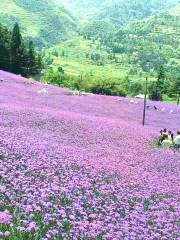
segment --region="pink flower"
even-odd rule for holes
[[[37,227],[35,222],[31,222],[27,228],[26,229],[27,232],[35,232]]]
[[[13,218],[11,214],[6,210],[4,212],[0,212],[0,224],[10,224],[11,223]]]

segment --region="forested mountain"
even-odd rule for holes
[[[24,35],[33,40],[37,45],[45,46],[59,43],[71,37],[79,32],[79,31],[91,36],[97,35],[102,36],[115,31],[133,20],[142,19],[168,9],[169,6],[173,6],[173,4],[177,3],[177,0],[109,0],[37,0],[0,0],[0,22],[6,24],[10,27],[14,25],[15,22],[18,22],[23,31]]]
[[[109,34],[104,34],[101,28],[100,35],[95,33],[90,35],[85,31],[83,35],[85,39],[92,40],[93,42],[89,50],[86,46],[80,55],[79,53],[80,58],[85,55],[97,64],[103,65],[109,63],[110,60],[117,64],[130,65],[130,72],[146,71],[150,70],[155,72],[160,65],[166,65],[173,73],[176,68],[176,73],[178,72],[179,62],[179,52],[180,40],[179,36],[180,22],[180,4],[177,4],[176,7],[170,8],[172,9],[140,20],[132,21],[126,25],[119,25],[118,30],[112,31],[113,27],[109,27]],[[70,52],[75,47],[77,51],[71,53],[70,57],[78,56],[78,40],[76,38],[66,45],[65,52]],[[79,46],[80,52],[83,45],[81,40],[81,46]],[[91,59],[91,55],[96,55],[97,57]],[[97,25],[96,24],[95,30],[100,30]],[[148,59],[151,62],[147,68]],[[152,1],[152,3],[157,4],[158,1]],[[107,25],[105,25],[106,31],[107,29]],[[61,52],[64,47],[62,46]],[[111,25],[115,28],[115,25]],[[85,42],[84,45],[88,45]]]
[[[89,23],[89,19],[90,20],[97,14],[98,14],[103,7],[104,6],[109,6],[109,2],[111,2],[112,1],[102,0],[62,0],[56,0],[57,3],[61,6],[63,5],[68,11],[72,13],[78,23],[78,26],[82,27],[83,26]]]
[[[84,27],[84,32],[92,36],[93,35],[103,36],[109,33],[111,33],[124,26],[130,22],[136,20],[140,20],[147,17],[154,15],[167,10],[168,8],[173,6],[178,1],[176,0],[121,0],[116,0],[114,1],[110,1],[109,0],[107,4],[101,6],[98,13],[94,15],[90,22]],[[106,1],[101,1],[104,2]]]
[[[117,54],[116,61],[118,61],[118,55],[120,56],[126,53],[128,61],[132,64],[140,65],[143,71],[155,70],[161,65],[166,65],[171,71],[175,70],[175,64],[176,66],[176,72],[177,74],[179,65],[180,41],[179,35],[180,23],[180,4],[178,6],[172,9],[168,12],[153,16],[140,21],[135,21],[122,28],[114,34],[104,36],[101,41],[104,45],[108,46],[111,51],[115,54]]]
[[[49,0],[5,0],[0,0],[0,22],[5,24],[12,28],[15,22],[18,22],[23,30],[24,35],[33,40],[37,44],[42,46],[46,46],[52,44],[58,43],[72,36],[76,30],[76,24],[71,14],[62,7],[56,5],[53,0],[49,1]]]
[[[179,73],[180,65],[179,58],[180,48],[179,50],[180,42],[179,34],[180,24],[180,4],[179,4],[169,10],[143,19],[130,22],[130,23],[120,27],[118,31],[113,31],[108,34],[103,35],[89,35],[83,32],[82,36],[73,38],[50,49],[45,59],[48,66],[58,70],[58,66],[60,65],[64,73],[75,76],[80,79],[72,86],[76,86],[79,84],[82,89],[89,90],[89,85],[102,81],[102,85],[105,86],[104,78],[107,84],[107,90],[110,85],[111,79],[121,83],[121,88],[123,85],[124,90],[130,94],[136,94],[141,91],[144,83],[143,79],[148,75],[150,79],[150,83],[156,81],[159,70],[163,65],[163,70],[165,74],[166,82],[165,80],[164,92],[167,94],[175,93],[180,90],[176,87],[180,84],[180,77]],[[56,74],[56,84],[58,78]],[[50,77],[51,78],[53,74],[51,72]],[[64,75],[65,79],[68,77]],[[98,88],[96,84],[96,89]]]
[[[177,0],[86,0],[88,1],[82,0],[56,0],[61,6],[64,5],[66,9],[70,12],[75,16],[76,20],[81,27],[84,27],[84,31],[92,35],[97,34],[102,34],[102,32],[107,33],[111,31],[115,30],[121,26],[124,25],[132,20],[141,19],[150,15],[158,13],[158,12],[166,10],[171,7],[179,1]]]

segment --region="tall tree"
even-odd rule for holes
[[[7,70],[9,69],[10,65],[10,54],[8,46],[9,44],[10,34],[6,28],[4,28],[0,23],[0,69]]]
[[[34,45],[32,41],[29,42],[28,53],[28,61],[29,75],[32,75],[36,73],[36,56],[34,48]]]
[[[174,91],[177,96],[177,105],[179,105],[180,103],[180,77],[176,79],[175,82],[175,86]]]
[[[19,25],[16,23],[13,29],[12,34],[10,47],[11,53],[11,69],[13,73],[20,74],[22,70],[21,68],[22,66],[21,59],[22,61],[22,37],[20,31]]]
[[[158,71],[158,79],[157,83],[160,88],[163,89],[165,77],[165,71],[163,66],[161,65]]]
[[[158,71],[157,81],[150,84],[149,87],[149,98],[152,100],[161,101],[163,99],[163,95],[165,88],[165,71],[163,66],[160,66],[159,70]]]
[[[162,100],[162,96],[164,92],[165,75],[165,71],[163,66],[161,65],[158,71],[158,76],[156,84],[156,89],[157,97],[158,99],[156,100]]]
[[[37,59],[36,62],[36,73],[40,73],[43,67],[44,67],[41,53],[38,53]]]
[[[21,58],[21,73],[23,76],[28,77],[29,75],[29,64],[28,62],[29,58],[28,49],[24,43],[25,42],[22,42],[21,47],[21,52],[20,50]]]

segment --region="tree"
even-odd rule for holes
[[[159,99],[156,100],[162,100],[162,96],[164,92],[164,88],[165,76],[165,71],[163,66],[160,66],[159,70],[158,71],[158,76],[156,85],[156,89],[157,95]]]
[[[29,61],[28,54],[28,50],[25,44],[23,43],[22,42],[20,54],[21,54],[21,73],[20,71],[21,75],[22,75],[26,77],[30,76],[29,75],[28,68],[28,59]]]
[[[22,37],[20,31],[19,25],[16,23],[14,26],[12,33],[10,48],[11,56],[11,69],[13,73],[20,74],[22,69],[21,68],[21,53],[22,41]]]
[[[32,41],[29,42],[28,51],[28,74],[31,75],[35,74],[36,72],[36,57],[34,47],[34,45]]]
[[[10,56],[9,47],[8,49],[10,35],[8,31],[0,24],[0,69],[7,70],[9,69],[10,63]]]
[[[149,89],[149,97],[151,100],[162,101],[165,88],[165,71],[163,66],[160,66],[159,70],[158,71],[157,81],[150,84]]]
[[[161,98],[162,97],[158,95],[160,94],[157,92],[157,83],[155,82],[151,82],[149,85],[148,89],[149,93],[149,99],[159,101]]]
[[[132,81],[129,86],[128,90],[131,95],[136,96],[136,95],[141,93],[142,91],[142,84],[140,82],[136,82]]]
[[[45,80],[47,83],[51,83],[59,86],[65,86],[65,83],[67,83],[68,79],[66,75],[58,71],[59,70],[53,71],[53,69],[52,69],[46,74],[45,79]]]
[[[28,45],[24,42],[20,32],[19,25],[15,24],[13,31],[8,30],[8,29],[0,24],[0,69],[12,72],[16,74],[20,74],[27,77],[28,76],[38,74],[41,70],[43,66],[42,62],[42,58],[40,52],[38,55],[34,48],[33,42],[31,41]]]
[[[90,86],[90,90],[92,93],[99,94],[107,95],[118,96],[125,96],[127,95],[126,90],[122,87],[118,81],[119,80],[102,79],[96,79],[96,81],[92,83],[91,88]]]
[[[127,91],[129,91],[130,84],[130,80],[128,75],[126,76],[125,77],[122,81],[122,87]]]
[[[43,67],[44,67],[41,53],[38,53],[37,59],[36,62],[37,60],[36,69],[39,74],[40,73]]]
[[[177,105],[179,105],[180,103],[180,77],[178,78],[177,78],[175,82],[174,91],[177,96]]]

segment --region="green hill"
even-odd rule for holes
[[[164,65],[169,75],[175,77],[178,73],[178,69],[180,66],[179,56],[180,50],[180,40],[179,36],[180,32],[180,10],[180,4],[171,10],[169,12],[147,18],[141,21],[132,22],[125,28],[120,29],[116,34],[110,36],[103,40],[103,43],[111,49],[116,56],[117,61],[121,60],[121,56],[125,55],[128,62],[133,66],[135,73],[139,67],[145,71],[151,71],[152,75],[155,70],[157,70],[160,65]]]
[[[87,25],[89,24],[89,20],[92,21],[93,17],[99,13],[104,6],[108,6],[112,4],[112,1],[110,0],[106,1],[108,0],[57,0],[55,1],[61,5],[63,4],[68,11],[70,11],[75,17],[78,23],[82,26]]]
[[[140,20],[153,15],[158,14],[166,10],[171,6],[172,6],[177,3],[177,0],[138,0],[134,1],[130,0],[116,0],[112,1],[100,1],[107,4],[100,4],[100,6],[99,11],[98,11],[84,28],[84,32],[89,35],[92,36],[96,35],[99,36],[105,36],[105,35],[113,32],[124,26],[132,21],[136,20]],[[97,1],[93,1],[91,2],[95,2]]]
[[[79,31],[84,33],[89,36],[99,36],[103,37],[109,33],[113,33],[130,22],[135,20],[144,18],[158,13],[165,10],[170,6],[176,3],[178,0],[138,0],[134,1],[128,0],[73,0],[30,0],[1,0],[0,15],[0,22],[9,26],[13,26],[15,22],[18,22],[23,30],[24,35],[33,39],[36,44],[46,46],[57,44],[65,40],[69,39]]]
[[[70,37],[75,34],[76,30],[76,24],[74,19],[69,12],[65,10],[65,8],[56,5],[55,2],[46,0],[30,0],[32,1],[26,0],[1,0],[0,5],[0,22],[1,22],[9,26],[13,26],[15,22],[18,22],[23,30],[24,35],[28,37],[33,39],[35,43],[46,46],[52,44],[58,43],[69,38]]]
[[[78,76],[81,74],[86,75],[90,75],[93,77],[117,78],[118,79],[128,72],[128,66],[122,65],[124,66],[117,66],[111,58],[109,53],[107,52],[106,47],[101,46],[99,41],[87,40],[81,36],[77,36],[54,47],[50,48],[45,57],[46,61],[50,66],[55,67],[62,66],[66,73]]]
[[[78,74],[81,72],[98,74],[118,77],[127,74],[140,77],[145,71],[150,71],[152,76],[156,75],[156,71],[159,65],[165,65],[170,76],[178,75],[180,44],[179,34],[180,24],[180,17],[179,4],[177,7],[170,10],[169,12],[146,18],[144,20],[132,22],[125,27],[123,27],[118,31],[109,35],[104,36],[104,38],[91,37],[89,40],[82,37],[76,37],[55,47],[51,52],[58,52],[58,57],[51,57],[55,58],[53,63],[62,65],[68,72]],[[148,67],[147,64],[148,60],[150,62]],[[112,69],[113,75],[111,72]]]

